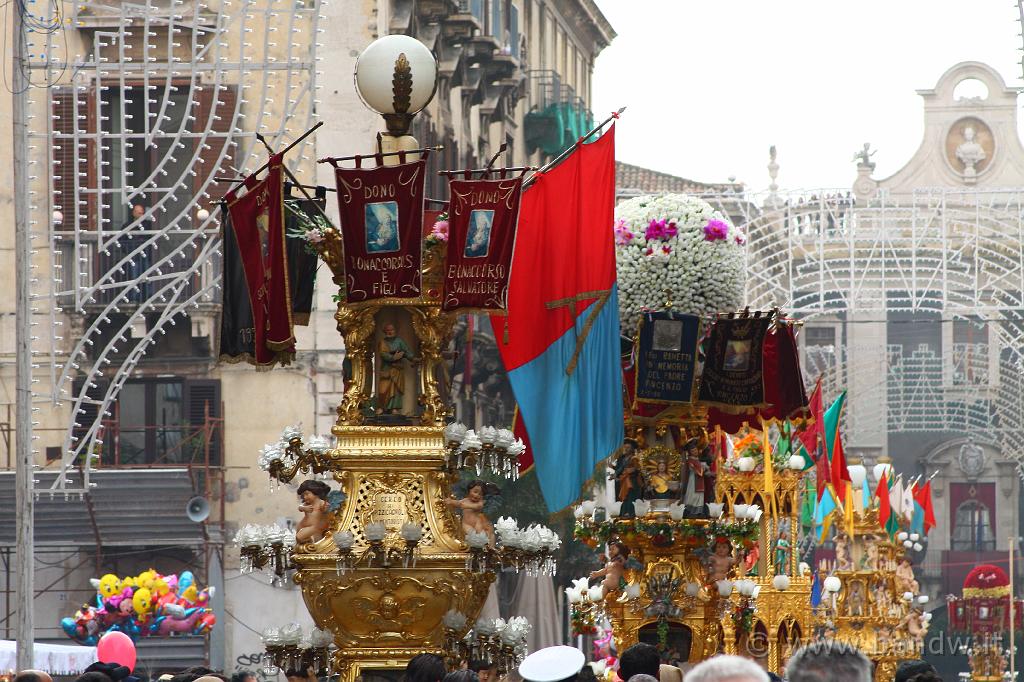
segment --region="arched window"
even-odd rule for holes
[[[951,541],[951,550],[956,551],[995,551],[995,539],[991,525],[990,514],[987,506],[975,500],[968,500],[958,506],[955,513],[954,526]]]

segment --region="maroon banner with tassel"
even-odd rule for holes
[[[487,180],[454,180],[450,183],[449,240],[447,252],[442,309],[446,311],[473,310],[499,314],[507,309],[508,286],[522,191],[522,177],[509,179]]]
[[[421,294],[422,239],[426,158],[424,153],[419,161],[367,169],[359,168],[361,158],[357,156],[355,169],[335,168],[339,204],[340,226],[344,248],[346,278],[344,296],[345,302],[350,305],[370,302],[381,299],[418,299]]]
[[[225,197],[245,276],[254,322],[254,360],[258,368],[270,369],[277,363],[285,365],[290,363],[295,353],[285,231],[282,154],[277,154],[270,159],[266,177],[260,181],[251,176],[243,183],[247,193],[239,197],[236,189],[229,192]]]

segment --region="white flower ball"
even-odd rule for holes
[[[678,194],[640,196],[623,202],[616,207],[615,237],[621,326],[624,334],[632,334],[636,329],[643,309],[663,309],[667,300],[671,300],[675,311],[706,316],[741,308],[746,278],[744,255],[745,236],[723,214],[701,199]]]

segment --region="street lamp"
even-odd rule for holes
[[[422,42],[409,36],[396,34],[379,38],[366,47],[356,60],[354,76],[356,89],[365,106],[384,117],[389,135],[397,138],[407,135],[414,116],[429,104],[436,92],[438,67],[435,57]]]

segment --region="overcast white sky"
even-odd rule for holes
[[[867,140],[877,149],[875,178],[888,177],[907,162],[919,145],[923,129],[921,101],[915,90],[933,87],[943,72],[960,61],[977,60],[993,66],[1010,85],[1021,85],[1019,20],[1012,0],[860,0],[854,3],[823,0],[595,0],[619,35],[597,60],[594,77],[593,110],[599,120],[623,104],[628,107],[617,128],[617,159],[700,181],[724,181],[732,175],[755,190],[767,187],[768,146],[777,145],[780,188],[850,187],[856,175],[852,156]]]

